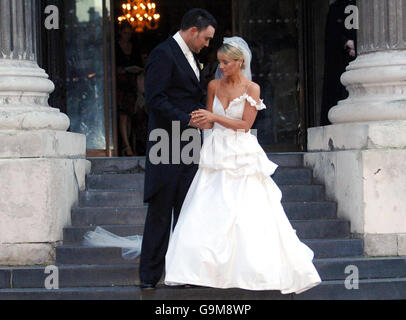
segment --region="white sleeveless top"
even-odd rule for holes
[[[259,174],[268,177],[272,175],[278,166],[269,160],[265,153],[259,144],[255,135],[251,134],[251,131],[246,132],[243,130],[235,130],[227,128],[215,122],[211,130],[205,130],[204,140],[200,155],[199,168],[203,168],[213,170],[224,170],[229,174],[235,176],[245,176],[255,174]],[[213,103],[213,113],[219,114],[231,119],[241,120],[247,102],[258,110],[262,110],[266,108],[262,99],[258,104],[247,92],[231,101],[225,110],[216,94]]]
[[[241,120],[243,115],[244,109],[247,101],[252,107],[255,107],[258,111],[260,110],[267,109],[261,98],[259,104],[250,96],[248,95],[247,91],[249,87],[248,85],[246,92],[241,96],[236,98],[230,102],[226,109],[221,102],[217,96],[217,89],[214,99],[212,108],[212,112],[221,115],[225,116],[225,117],[237,120]],[[218,128],[222,128],[226,129],[225,127],[217,123],[214,123],[213,129]]]

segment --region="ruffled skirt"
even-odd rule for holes
[[[171,236],[166,257],[166,267],[165,284],[170,285],[191,284],[219,288],[239,288],[251,290],[279,290],[283,293],[300,293],[319,284],[321,280],[312,262],[314,252],[300,241],[286,216],[281,203],[281,192],[270,176],[278,166],[269,160],[253,134],[217,129],[206,137],[201,150],[199,168],[190,187],[183,204],[177,224]]]

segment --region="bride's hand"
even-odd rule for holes
[[[203,109],[198,109],[200,110],[193,111],[191,115],[193,120],[197,123],[200,124],[204,124],[211,123],[215,122],[215,116],[213,113]]]

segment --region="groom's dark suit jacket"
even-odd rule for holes
[[[146,104],[149,110],[149,115],[145,171],[144,202],[149,202],[149,199],[161,188],[173,179],[176,179],[180,169],[180,164],[172,164],[172,121],[180,121],[180,132],[182,133],[185,129],[190,128],[188,125],[190,118],[189,114],[194,110],[201,108],[205,109],[206,100],[206,92],[197,78],[189,63],[178,44],[171,35],[167,40],[156,47],[149,56],[146,65],[145,87],[146,93]],[[169,145],[169,160],[170,164],[159,164],[155,165],[150,162],[149,156],[149,152],[152,146],[160,141],[150,141],[149,137],[152,130],[159,128],[167,131],[170,138]],[[188,143],[182,142],[181,147]]]

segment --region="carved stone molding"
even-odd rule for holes
[[[44,129],[65,131],[69,128],[70,122],[68,117],[57,109],[49,107],[48,100],[55,87],[44,70],[39,67],[36,60],[36,47],[37,27],[36,14],[37,0],[0,0],[0,45],[0,130],[40,130]]]

